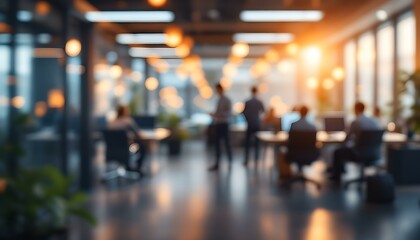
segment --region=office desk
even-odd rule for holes
[[[165,139],[170,136],[171,133],[170,130],[163,128],[157,128],[155,129],[145,130],[141,130],[139,131],[139,135],[143,140],[148,141],[161,141]]]

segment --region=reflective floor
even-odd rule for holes
[[[184,145],[182,157],[168,159],[163,148],[150,161],[151,175],[133,183],[111,183],[97,187],[91,195],[89,206],[99,221],[95,228],[90,228],[78,221],[72,222],[71,239],[98,239],[102,240],[115,239],[320,239],[324,240],[337,239],[420,239],[420,210],[418,203],[420,196],[420,187],[398,188],[396,202],[391,205],[374,205],[365,203],[363,193],[354,188],[347,190],[324,182],[321,191],[310,185],[304,186],[297,184],[290,189],[279,188],[276,173],[273,169],[272,152],[269,148],[259,166],[250,165],[247,169],[242,166],[242,152],[238,151],[233,165],[230,171],[225,161],[218,173],[207,172],[207,166],[211,165],[212,156],[201,142],[192,142]],[[324,164],[318,161],[306,172],[317,179],[323,179]]]

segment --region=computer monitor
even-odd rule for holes
[[[338,131],[345,131],[345,121],[344,117],[340,116],[327,116],[329,117],[324,117],[324,127],[325,131],[329,132]]]
[[[289,112],[291,113],[286,113],[282,115],[281,120],[281,130],[289,132],[292,124],[300,119],[300,114],[296,112]]]
[[[154,129],[156,126],[156,116],[134,116],[133,118],[136,123],[140,129]]]

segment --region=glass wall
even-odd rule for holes
[[[408,73],[414,72],[415,68],[416,35],[415,24],[415,19],[411,12],[402,16],[399,20],[397,24],[397,50],[398,64],[399,70]],[[414,87],[409,85],[407,94],[403,94],[399,99],[403,109],[401,113],[401,117],[409,117],[411,112],[410,107],[413,102],[413,97]]]
[[[374,64],[375,56],[375,46],[374,37],[373,33],[370,32],[363,35],[359,38],[357,46],[358,46],[357,60],[358,64],[358,74],[359,80],[357,88],[357,95],[359,100],[365,103],[367,111],[371,112],[374,106],[374,74],[375,68]]]
[[[344,82],[344,111],[348,112],[352,112],[352,111],[356,97],[356,90],[355,92],[356,86],[356,44],[354,41],[350,41],[345,45],[344,52],[344,63],[346,71],[345,72],[346,74]]]
[[[377,104],[381,111],[383,119],[387,121],[391,120],[392,115],[393,111],[392,105],[394,94],[394,28],[389,24],[381,26],[377,33],[377,56],[378,72],[377,95]]]

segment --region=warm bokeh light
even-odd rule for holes
[[[199,91],[200,95],[205,99],[210,99],[213,95],[213,89],[212,91],[211,87],[207,86],[204,86],[199,89]]]
[[[228,90],[230,89],[232,85],[232,81],[231,79],[227,77],[223,77],[220,81],[221,86],[222,84],[223,89]]]
[[[155,63],[155,68],[157,72],[162,74],[168,72],[169,70],[169,65],[166,61],[163,60],[159,61],[156,65]]]
[[[21,96],[16,96],[12,98],[11,101],[12,106],[13,106],[18,109],[22,108],[25,104],[25,98]]]
[[[51,108],[56,108],[58,109],[63,107],[65,102],[65,99],[62,90],[58,89],[52,89],[54,90],[50,90],[48,96],[48,106]]]
[[[258,86],[258,92],[262,94],[267,92],[269,90],[269,86],[268,83],[265,82],[261,82]]]
[[[233,64],[228,63],[226,64],[225,64],[223,68],[223,72],[224,76],[225,76],[229,78],[233,78],[237,73],[237,67]]]
[[[169,26],[165,31],[165,41],[167,46],[172,47],[176,47],[181,44],[181,43],[183,39],[183,34],[182,29],[176,26]]]
[[[394,132],[396,129],[396,124],[393,122],[389,122],[387,125],[387,131],[392,132]]]
[[[228,57],[228,62],[232,64],[239,65],[243,62],[243,59],[242,58],[231,55]]]
[[[246,57],[249,53],[249,45],[247,43],[241,42],[236,42],[232,47],[232,55],[237,57],[242,58]]]
[[[43,16],[44,16],[50,13],[51,9],[51,7],[49,3],[45,1],[40,1],[36,3],[35,9],[37,14]]]
[[[126,90],[126,88],[124,84],[122,83],[120,83],[116,85],[114,89],[114,92],[115,96],[120,97],[121,97],[125,94]]]
[[[263,75],[265,75],[269,73],[271,69],[271,65],[264,59],[258,59],[251,68],[251,75],[255,77],[259,77]]]
[[[358,52],[357,56],[359,61],[363,64],[367,63],[372,63],[375,59],[375,55],[374,50],[370,49],[371,48],[367,49],[366,48],[364,49],[359,49]]]
[[[280,56],[279,57],[279,53],[274,49],[270,49],[270,50],[266,52],[265,57],[265,58],[268,62],[273,63],[278,61]]]
[[[310,47],[306,47],[303,52],[304,56],[306,62],[311,64],[315,64],[319,63],[322,57],[322,52],[320,48],[316,46],[308,46]]]
[[[187,45],[183,43],[181,44],[180,45],[176,47],[175,52],[176,50],[176,55],[180,58],[184,58],[188,56],[190,53],[190,47]]]
[[[326,90],[332,90],[330,89],[334,88],[335,83],[334,82],[331,78],[327,78],[325,79],[324,79],[322,83],[322,87]]]
[[[164,6],[167,2],[167,0],[147,0],[148,3],[153,7],[159,8],[160,7]]]
[[[147,58],[147,60],[148,64],[153,66],[160,62],[160,57],[156,55],[152,56],[151,56]]]
[[[291,68],[292,68],[291,63],[287,60],[282,60],[284,61],[280,61],[277,65],[277,67],[276,65],[278,71],[282,73],[286,73],[290,72]]]
[[[241,112],[243,111],[245,106],[244,103],[240,102],[238,102],[234,104],[233,107],[233,111],[237,114],[243,113]]]
[[[189,47],[190,48],[192,48],[194,45],[194,39],[190,36],[184,36],[182,41],[182,45],[183,44]]]
[[[0,178],[0,194],[6,191],[7,185],[7,180],[2,178]]]
[[[123,72],[123,70],[121,66],[117,65],[113,65],[110,69],[110,74],[112,78],[117,79],[121,77]]]
[[[10,32],[10,26],[8,24],[1,22],[0,23],[0,33],[3,33]]]
[[[183,80],[187,79],[188,77],[188,72],[182,65],[178,67],[177,66],[176,73],[177,77]]]
[[[286,46],[286,51],[289,56],[296,56],[299,52],[299,45],[295,43],[291,43]]]
[[[329,240],[334,239],[333,235],[331,234],[334,230],[334,219],[332,214],[327,210],[318,208],[319,209],[314,210],[310,217],[308,228],[304,239],[318,239]]]
[[[43,101],[40,101],[36,102],[34,109],[34,114],[35,116],[40,118],[41,117],[45,116],[45,115],[47,111],[47,104]]]
[[[319,85],[318,79],[314,77],[310,77],[307,81],[306,84],[309,89],[317,89]]]
[[[110,91],[112,87],[112,85],[109,80],[103,80],[99,81],[96,85],[96,86],[95,90],[99,92],[100,93],[104,93]]]
[[[334,68],[332,72],[332,76],[335,80],[340,81],[344,79],[345,75],[344,69],[340,67],[335,67],[337,68]]]
[[[159,92],[159,95],[161,99],[167,99],[177,95],[178,93],[177,94],[177,89],[174,87],[164,87],[166,88],[162,88]]]
[[[79,55],[81,51],[81,44],[79,40],[74,38],[68,40],[65,46],[65,51],[69,57],[75,57]]]
[[[137,82],[137,83],[142,81],[143,79],[143,74],[141,72],[137,71],[132,71],[134,72],[131,72],[130,76],[133,82]]]
[[[150,77],[146,79],[145,84],[146,88],[150,91],[153,91],[157,89],[159,85],[159,81],[154,77]]]

